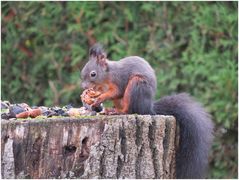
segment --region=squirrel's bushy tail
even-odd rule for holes
[[[156,114],[167,115],[173,115],[176,119],[179,124],[180,130],[180,134],[179,147],[176,153],[176,177],[179,178],[189,178],[187,179],[196,178],[205,178],[205,175],[208,162],[208,155],[211,145],[213,137],[213,127],[214,127],[209,114],[204,110],[204,108],[191,97],[185,93],[169,96],[164,97],[158,101],[154,105],[154,110]]]

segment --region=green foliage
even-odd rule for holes
[[[237,178],[237,111],[238,107],[237,100],[237,70],[238,48],[237,39],[238,25],[237,2],[2,2],[2,61],[1,65],[2,89],[2,99],[14,102],[24,102],[34,105],[64,105],[70,103],[80,106],[80,70],[86,61],[89,47],[95,42],[100,42],[105,45],[110,59],[116,60],[129,55],[136,55],[141,56],[148,60],[154,68],[157,75],[158,83],[157,98],[176,92],[189,92],[205,105],[211,114],[216,125],[216,136],[211,159],[211,168],[209,178]]]

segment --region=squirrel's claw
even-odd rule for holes
[[[103,112],[102,113],[102,114],[107,115],[121,115],[126,113],[123,113],[116,110],[118,109],[112,108],[105,108]]]
[[[95,102],[90,106],[95,107],[99,107],[100,105],[104,100],[101,98],[99,97],[95,99]]]

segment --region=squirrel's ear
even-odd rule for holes
[[[106,56],[97,56],[97,61],[96,59],[97,64],[101,66],[103,69],[103,70],[108,71],[108,65],[107,61]]]
[[[97,59],[95,60],[106,59],[107,57],[106,52],[105,52],[103,47],[102,45],[97,43],[97,44],[94,45],[90,48],[89,53],[90,59]]]
[[[102,46],[103,45],[97,44],[96,44],[91,47],[89,52],[90,60],[92,60],[96,61],[96,63],[103,67],[106,71],[108,69],[107,58],[107,56]]]

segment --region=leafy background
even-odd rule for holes
[[[81,106],[80,97],[81,92],[80,85],[80,70],[86,62],[89,47],[96,42],[100,42],[105,45],[110,59],[116,60],[129,55],[136,55],[141,56],[151,63],[157,73],[158,87],[157,98],[177,92],[188,92],[201,101],[211,114],[216,125],[215,132],[216,136],[210,158],[209,178],[237,178],[238,140],[237,141],[238,126],[237,122],[238,116],[237,92],[238,42],[238,7],[237,2],[1,2],[1,21],[2,25],[1,34],[1,100],[8,100],[13,103],[25,102],[31,105],[65,105],[70,103],[76,106]]]

